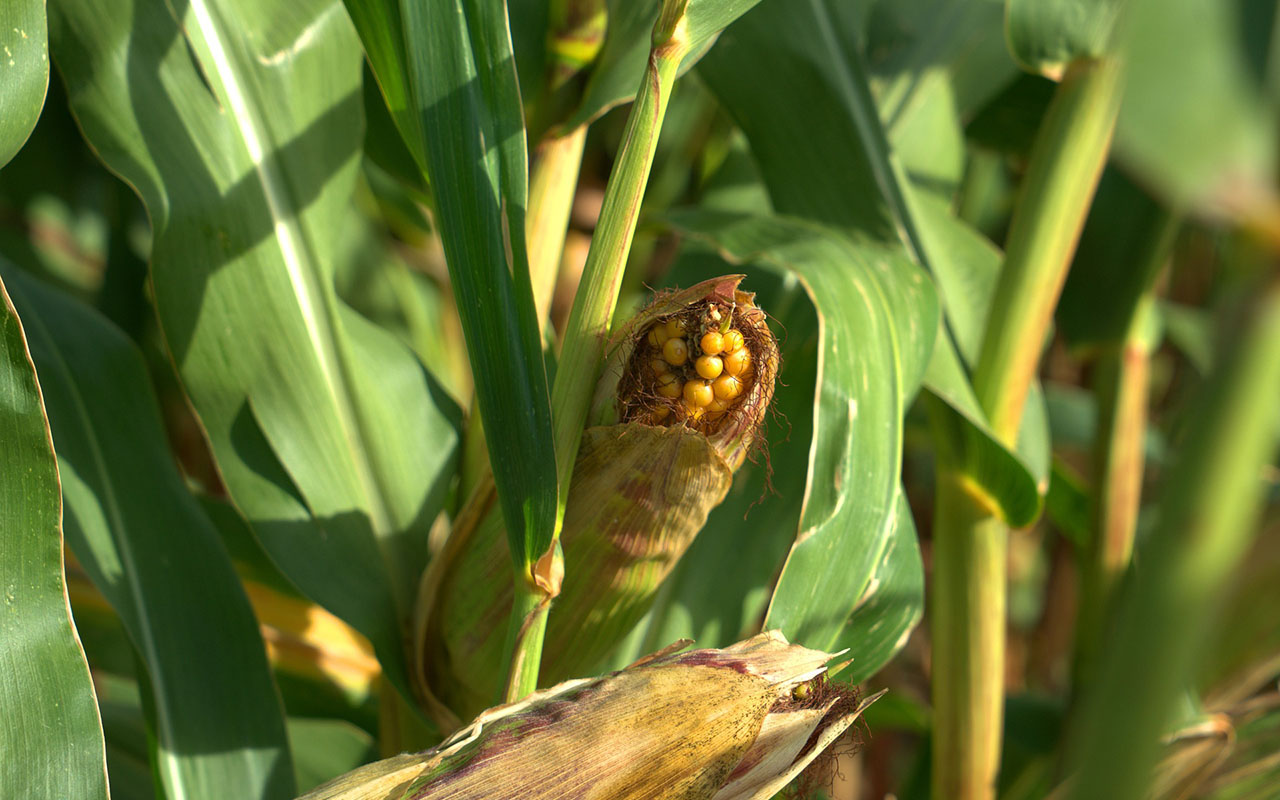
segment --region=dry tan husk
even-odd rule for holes
[[[726,497],[734,473],[754,444],[771,398],[777,365],[777,347],[752,296],[737,289],[742,276],[729,276],[661,296],[633,320],[611,344],[578,456],[561,536],[566,577],[550,614],[544,644],[541,679],[543,685],[597,670],[603,658],[642,617],[662,581],[690,545],[712,509]],[[424,577],[415,644],[422,690],[437,722],[447,730],[492,703],[504,677],[503,653],[512,596],[510,556],[492,482],[483,480],[460,516],[447,543]],[[734,411],[714,425],[655,427],[643,422],[645,396],[628,371],[648,329],[658,320],[704,308],[708,302],[735,306],[757,364],[754,381]]]
[[[833,656],[787,643],[780,633],[769,632],[724,649],[678,653],[672,647],[621,671],[598,678],[565,682],[518,703],[489,710],[437,748],[420,754],[399,756],[360,768],[305,795],[304,800],[497,800],[508,798],[572,800],[765,800],[787,784],[851,726],[874,697],[860,702],[853,688],[827,683],[824,664]]]

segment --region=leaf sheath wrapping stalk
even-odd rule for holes
[[[859,701],[853,688],[826,682],[824,665],[831,655],[790,644],[777,632],[769,632],[724,649],[677,653],[673,647],[601,678],[568,681],[511,705],[490,709],[437,748],[418,755],[399,756],[361,768],[308,794],[304,800],[464,800],[501,797],[568,800],[749,800],[772,797],[852,724],[870,701]]]
[[[548,620],[542,665],[543,685],[592,671],[647,611],[657,590],[703,526],[710,511],[724,499],[772,397],[777,347],[750,295],[736,290],[741,276],[731,276],[659,297],[619,334],[610,352],[590,419],[606,424],[586,429],[574,471],[561,541],[565,560],[565,580]],[[489,483],[478,490],[457,522],[444,551],[434,560],[425,577],[415,648],[426,695],[453,710],[432,709],[446,729],[491,704],[502,681],[504,634],[512,600],[506,539]],[[695,315],[713,303],[734,308],[735,325],[749,326],[758,372],[742,402],[716,423],[698,428],[677,424],[665,427],[627,420],[639,402],[651,400],[627,372],[646,362],[643,339],[652,326],[679,314]]]
[[[656,589],[692,541],[712,508],[724,499],[733,478],[730,468],[701,434],[682,428],[657,428],[636,424],[587,429],[580,449],[562,537],[566,577],[545,635],[542,674],[550,682],[594,668],[620,636],[643,616]],[[502,676],[503,635],[512,598],[506,539],[500,514],[488,513],[461,550],[438,559],[442,569],[429,572],[441,582],[433,590],[440,603],[432,609],[425,667],[432,692],[464,718],[491,703]],[[619,630],[613,637],[601,629]]]

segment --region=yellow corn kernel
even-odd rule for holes
[[[703,355],[696,360],[695,365],[695,370],[700,377],[709,380],[715,379],[723,372],[724,366],[720,357],[713,355]]]
[[[682,392],[682,383],[678,377],[673,374],[668,373],[661,376],[657,382],[657,393],[664,397],[671,398],[675,398],[680,396]]]
[[[730,375],[740,377],[750,368],[751,362],[750,352],[744,347],[732,351],[723,357],[723,368],[724,372]]]
[[[712,389],[714,396],[726,401],[730,401],[735,399],[741,394],[743,387],[742,381],[738,377],[727,374],[716,379],[712,384]]]
[[[705,355],[717,356],[723,351],[723,337],[718,331],[712,331],[703,335],[700,341],[700,348]]]
[[[714,394],[711,385],[706,381],[691,380],[686,383],[683,388],[683,394],[685,401],[689,404],[700,408],[704,408],[710,404],[714,398]]]
[[[663,358],[655,358],[650,360],[649,365],[652,372],[656,375],[662,375],[670,372],[671,367]]]
[[[669,320],[665,323],[664,328],[668,338],[672,338],[683,337],[686,332],[684,324],[681,320],[674,318]]]
[[[738,350],[744,346],[745,342],[743,335],[738,329],[730,328],[723,336],[723,352],[729,353]]]
[[[689,353],[687,344],[683,338],[669,338],[663,345],[663,356],[667,362],[675,366],[680,366],[687,362]]]

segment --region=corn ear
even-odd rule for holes
[[[595,671],[608,653],[646,613],[657,590],[731,486],[732,476],[754,444],[772,396],[778,356],[775,342],[752,296],[737,289],[741,276],[729,276],[661,296],[627,325],[611,345],[576,462],[562,533],[565,577],[547,624],[542,661],[542,685]],[[490,481],[483,481],[460,515],[451,536],[424,576],[417,621],[415,648],[420,686],[438,724],[448,729],[494,702],[504,677],[503,650],[512,592],[506,538]],[[654,422],[654,409],[672,405],[652,392],[652,377],[642,371],[656,352],[646,337],[657,326],[680,324],[691,330],[722,323],[743,329],[754,362],[751,382],[732,409],[713,419],[682,418],[682,411],[667,411],[665,425]]]
[[[871,700],[859,702],[854,689],[826,682],[825,665],[831,655],[787,643],[780,633],[769,632],[724,649],[677,652],[670,648],[621,671],[600,678],[568,681],[514,704],[488,710],[437,748],[417,755],[404,755],[363,767],[304,795],[305,800],[473,800],[496,798],[576,800],[765,800],[795,776],[852,725]]]

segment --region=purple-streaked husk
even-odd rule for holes
[[[360,768],[305,795],[304,800],[468,800],[507,798],[571,800],[767,800],[852,725],[869,702],[858,702],[854,689],[825,681],[825,665],[831,655],[787,643],[780,633],[769,632],[724,649],[677,652],[671,648],[604,677],[566,682],[514,704],[488,710],[436,748],[421,754],[397,757]]]

